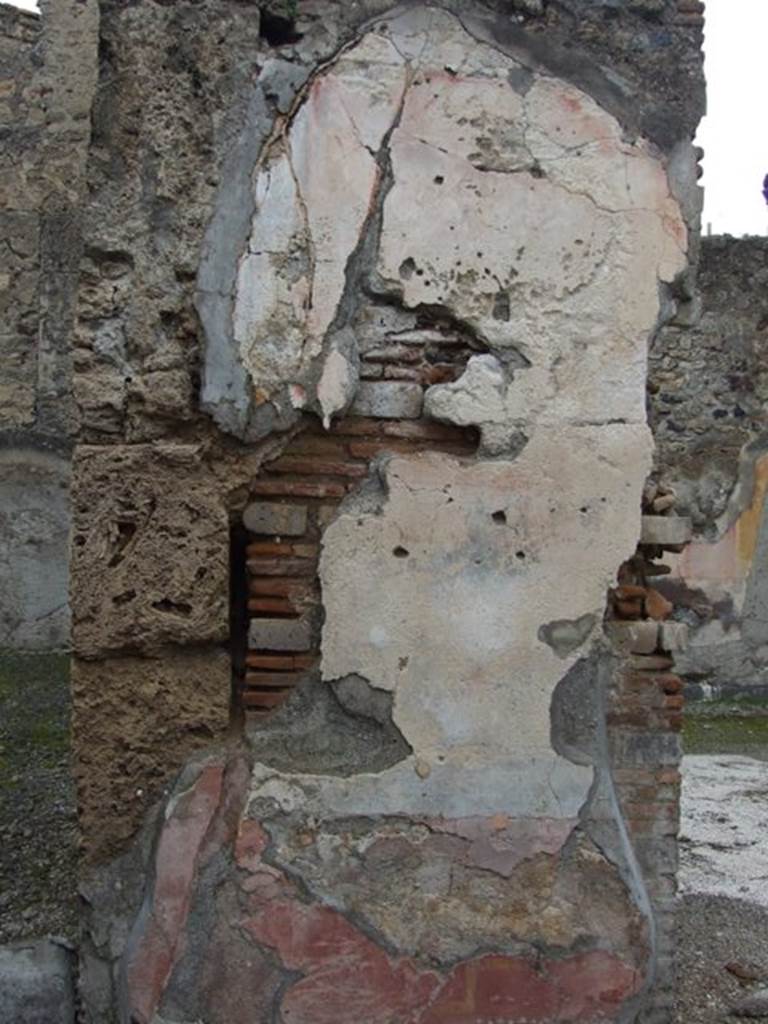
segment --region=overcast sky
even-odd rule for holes
[[[762,180],[768,172],[768,131],[762,119],[762,100],[768,98],[768,0],[706,0],[705,55],[708,112],[699,129],[697,141],[705,150],[703,184],[706,190],[702,229],[711,224],[712,233],[749,234],[768,234],[768,208],[761,194]]]
[[[768,99],[768,0],[706,0],[705,65],[708,89],[708,112],[699,129],[696,142],[705,149],[703,184],[705,188],[705,203],[702,224],[703,232],[742,234],[768,234],[768,207],[761,193],[762,179],[768,172],[768,129],[762,127],[762,101]],[[37,9],[36,0],[11,0],[26,9]]]

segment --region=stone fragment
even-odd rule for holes
[[[765,977],[767,972],[758,965],[754,963],[750,962],[745,963],[737,961],[730,961],[724,965],[725,970],[742,981],[749,982],[758,981]]]
[[[357,415],[388,419],[417,419],[421,414],[423,402],[423,392],[418,384],[392,381],[366,381],[361,384],[352,407],[352,412]]]
[[[674,493],[661,495],[653,500],[652,504],[653,512],[656,514],[660,514],[672,508],[676,503],[676,497]]]
[[[748,1018],[763,1018],[768,1017],[768,987],[764,987],[754,992],[749,996],[738,1003],[730,1010],[734,1016]]]
[[[346,409],[353,399],[359,381],[359,360],[355,336],[348,327],[333,335],[317,389],[317,396],[321,411],[323,426],[328,429],[333,415]]]
[[[666,547],[670,545],[686,544],[692,538],[692,527],[691,520],[687,517],[644,515],[641,519],[641,531],[640,544]]]
[[[0,1020],[9,1024],[74,1024],[75,1016],[72,970],[74,958],[68,950],[54,941],[41,940],[14,944],[0,948]]]
[[[243,512],[243,522],[247,530],[254,533],[278,536],[301,536],[307,531],[307,512],[305,507],[264,501],[250,503]]]
[[[618,652],[624,654],[652,654],[656,649],[659,636],[659,624],[651,619],[641,621],[610,621],[605,624],[605,632]]]
[[[628,661],[628,666],[636,671],[659,672],[665,671],[673,667],[673,660],[667,656],[652,654],[642,654],[630,657]]]
[[[667,619],[672,613],[674,605],[659,592],[652,588],[648,588],[645,599],[645,608],[648,616],[652,619],[659,621]]]
[[[684,651],[688,645],[688,627],[685,623],[671,622],[662,622],[660,628],[660,640],[659,645],[663,651],[673,652]]]
[[[311,625],[308,619],[270,619],[264,618],[251,620],[249,631],[249,642],[251,647],[265,650],[284,651],[306,651],[312,646],[312,634]]]
[[[588,613],[576,619],[559,619],[541,626],[538,631],[538,638],[549,645],[560,657],[566,657],[585,642],[594,627],[596,620],[594,615]]]

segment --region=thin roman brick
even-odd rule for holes
[[[331,436],[339,435],[346,436],[369,436],[373,437],[382,435],[384,424],[380,420],[364,417],[347,417],[333,423],[329,432]]]
[[[388,451],[405,454],[415,454],[424,449],[416,441],[411,442],[397,439],[374,439],[350,442],[349,448],[352,456],[369,459]]]
[[[294,558],[281,558],[261,558],[247,559],[247,571],[254,576],[295,576],[299,577],[314,576],[316,569],[315,560]]]
[[[287,597],[295,600],[307,597],[313,593],[315,589],[314,581],[310,581],[293,577],[282,578],[278,577],[250,577],[248,581],[248,590],[251,595],[256,596]]]
[[[287,473],[327,476],[335,476],[361,478],[365,477],[368,472],[367,464],[362,462],[348,462],[303,458],[289,454],[281,457],[268,465],[268,472]]]
[[[259,541],[255,541],[248,544],[246,548],[246,558],[277,556],[283,555],[301,558],[316,558],[319,553],[319,545],[306,543]]]
[[[344,485],[336,482],[313,482],[302,480],[297,481],[289,480],[271,480],[259,479],[251,487],[253,494],[268,496],[286,496],[315,498],[342,497],[347,493]]]
[[[300,681],[303,677],[302,673],[288,672],[258,672],[248,671],[245,677],[245,683],[247,687],[256,688],[261,687],[269,689],[283,689],[291,687]]]
[[[406,421],[385,421],[382,426],[382,434],[387,437],[396,437],[406,439],[425,441],[445,441],[461,443],[471,449],[472,445],[467,443],[464,431],[455,427],[426,420],[410,420]]]
[[[346,438],[338,437],[331,435],[318,435],[304,432],[291,441],[284,450],[284,455],[310,456],[320,456],[336,460],[346,458],[348,454],[347,442]],[[267,463],[265,468],[270,468],[272,464]]]
[[[251,651],[246,654],[246,665],[250,668],[277,672],[300,671],[312,668],[318,659],[318,654],[287,654],[283,655],[271,654],[265,654]]]
[[[295,606],[289,598],[281,598],[257,597],[255,598],[249,598],[247,602],[247,608],[249,612],[283,615],[295,615],[300,613],[301,609]]]
[[[242,698],[243,703],[246,708],[252,707],[268,709],[272,709],[283,703],[287,695],[286,693],[278,690],[274,691],[255,691],[245,690],[242,694]]]

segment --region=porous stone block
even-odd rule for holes
[[[250,621],[249,640],[251,648],[280,651],[306,651],[312,646],[312,634],[311,625],[308,619],[271,619],[264,618]]]
[[[54,941],[41,940],[14,944],[0,949],[0,1021],[18,1024],[74,1024],[75,1016],[72,970],[73,955],[66,949]]]
[[[691,520],[686,517],[666,516],[641,516],[641,532],[640,543],[646,545],[653,545],[660,546],[684,544],[691,540],[692,532]]]
[[[73,462],[73,525],[71,555],[71,585],[74,648],[83,657],[97,657],[116,651],[150,651],[166,644],[222,643],[228,636],[229,523],[223,486],[203,460],[199,445],[170,444],[79,446]]]
[[[307,527],[307,511],[305,507],[283,504],[276,502],[263,501],[250,503],[243,512],[243,522],[247,530],[254,533],[278,536],[299,536],[305,534]]]
[[[231,689],[231,666],[228,654],[217,648],[181,650],[167,647],[155,658],[125,657],[93,662],[75,658],[72,665],[74,774],[78,793],[79,821],[85,857],[90,861],[101,860],[118,852],[137,830],[145,814],[187,758],[224,736],[228,727]]]
[[[421,415],[423,400],[423,393],[419,384],[388,381],[364,382],[360,384],[352,409],[353,414],[378,418],[407,419],[416,419]]]

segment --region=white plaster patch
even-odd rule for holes
[[[405,62],[388,40],[372,32],[313,81],[287,132],[269,146],[255,178],[256,207],[247,254],[241,259],[236,290],[234,318],[235,342],[254,385],[268,393],[302,372],[319,352],[344,290],[346,263],[357,245],[380,180],[375,154],[396,116],[406,80]]]
[[[443,306],[496,352],[472,358],[459,382],[430,388],[426,408],[434,418],[481,428],[498,453],[520,431],[529,439],[518,458],[463,463],[444,454],[393,458],[385,468],[386,489],[376,513],[348,507],[325,530],[320,570],[323,593],[322,673],[326,681],[355,673],[394,695],[393,718],[414,750],[411,758],[379,774],[337,778],[254,770],[254,797],[276,793],[317,815],[412,813],[451,817],[503,813],[522,818],[574,819],[587,796],[593,769],[569,763],[551,748],[549,710],[555,686],[584,649],[560,658],[538,635],[542,624],[603,613],[606,589],[639,537],[640,491],[650,466],[651,441],[645,422],[646,343],[659,314],[658,285],[685,268],[685,228],[660,159],[643,143],[626,143],[615,119],[579,90],[554,78],[534,75],[525,96],[508,84],[522,66],[469,36],[455,17],[421,6],[380,25],[315,79],[298,111],[264,161],[259,177],[288,152],[294,184],[281,187],[289,241],[306,238],[309,264],[289,287],[282,266],[242,264],[238,290],[242,355],[254,381],[277,381],[318,354],[343,292],[345,272],[381,183],[379,164],[392,166],[374,269],[396,303],[409,310]],[[286,321],[285,366],[270,342],[273,309],[296,310],[295,296],[304,294],[306,306]],[[254,217],[251,251],[269,234],[272,213],[265,200]],[[329,363],[320,379],[328,384],[324,413],[337,403],[340,367]]]

